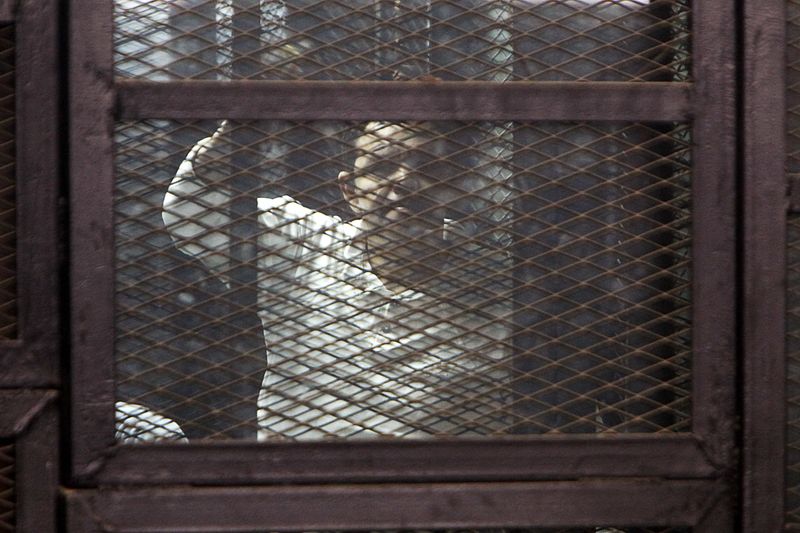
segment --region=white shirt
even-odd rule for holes
[[[316,439],[333,437],[426,436],[434,434],[485,435],[509,428],[512,314],[510,277],[497,274],[510,271],[508,256],[501,249],[490,253],[471,244],[457,270],[425,289],[427,293],[410,290],[398,295],[388,291],[372,271],[364,250],[357,245],[361,222],[350,222],[305,208],[288,196],[275,199],[259,198],[258,277],[258,312],[263,324],[268,364],[258,402],[259,439]],[[224,167],[210,165],[197,174],[193,165],[200,157],[219,158],[224,146],[215,147],[221,131],[197,144],[181,166],[165,198],[163,219],[177,246],[225,277],[229,264],[229,219]]]
[[[260,217],[259,304],[268,352],[268,366],[258,403],[260,438],[312,439],[329,437],[392,436],[422,436],[432,434],[487,434],[509,426],[505,411],[510,409],[508,345],[510,305],[504,301],[492,303],[479,294],[443,298],[411,290],[398,294],[390,293],[372,272],[364,252],[356,243],[360,225],[306,209],[289,197],[259,200]]]

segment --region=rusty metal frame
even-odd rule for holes
[[[56,389],[61,381],[60,295],[62,284],[60,269],[61,246],[59,216],[61,185],[60,121],[61,103],[59,48],[61,5],[59,0],[16,1],[0,0],[0,23],[14,24],[15,42],[15,65],[14,69],[16,229],[17,334],[15,339],[0,342],[0,440],[13,443],[16,496],[15,509],[15,526],[18,531],[56,532],[59,526],[58,489],[60,470],[58,393]]]
[[[780,531],[784,525],[785,469],[786,343],[785,326],[787,210],[789,203],[785,170],[786,152],[786,31],[786,2],[782,0],[748,0],[744,2],[743,93],[743,157],[744,259],[743,342],[743,428],[742,532],[749,533]]]
[[[292,518],[274,514],[274,526],[300,529],[365,525],[373,506],[386,506],[386,494],[403,495],[381,524],[396,527],[465,525],[458,509],[497,490],[510,492],[491,510],[483,504],[466,514],[472,525],[529,525],[533,517],[541,524],[580,525],[610,518],[601,503],[610,503],[618,521],[649,525],[690,523],[699,531],[726,531],[732,528],[731,474],[735,471],[736,268],[735,0],[702,0],[693,5],[693,84],[611,84],[587,82],[540,84],[346,82],[322,86],[306,82],[166,82],[158,84],[113,79],[110,1],[75,0],[70,3],[70,63],[71,331],[72,480],[80,486],[165,484],[236,485],[291,483],[405,482],[410,484],[359,487],[153,489],[135,492],[78,490],[68,494],[68,511],[75,528],[88,531],[100,519],[114,521],[113,512],[133,519],[131,525],[118,524],[122,531],[146,530],[148,516],[195,521],[186,504],[207,510],[211,524],[244,531],[255,527],[245,513],[230,512],[236,506],[266,510],[265,501],[289,503],[291,490],[307,490],[320,498]],[[183,445],[121,446],[114,444],[113,318],[114,288],[112,130],[118,118],[182,118],[201,117],[389,119],[424,118],[693,121],[693,173],[693,426],[690,434],[546,436],[513,439],[340,443],[266,444],[226,442]],[[324,504],[341,502],[342,491],[351,490],[363,502],[351,517],[337,516]],[[441,502],[442,519],[422,512],[424,502]],[[647,107],[634,103],[644,94],[652,98]],[[210,92],[221,95],[210,109],[207,99]],[[169,501],[180,498],[180,518]],[[605,481],[567,481],[588,477],[613,479]],[[633,482],[624,477],[648,477],[649,481]]]
[[[0,412],[0,439],[13,441],[15,449],[15,470],[17,497],[15,512],[17,531],[56,532],[58,516],[57,510],[59,465],[59,432],[56,406],[57,392],[40,390],[0,390],[0,404],[3,408]]]
[[[17,387],[52,387],[60,382],[59,299],[60,286],[59,269],[60,243],[58,217],[60,153],[58,124],[60,108],[58,27],[60,6],[58,0],[0,2],[0,21],[14,22],[16,29],[15,103],[16,119],[17,266],[18,334],[16,339],[0,341],[0,388]]]
[[[222,82],[207,81],[153,82],[120,80],[115,83],[118,118],[127,120],[160,117],[179,119],[225,118],[250,119],[256,111],[260,118],[303,120],[337,119],[346,120],[369,120],[378,117],[387,120],[517,120],[521,121],[574,120],[577,116],[582,120],[657,121],[684,121],[691,117],[691,84],[685,83],[625,82],[583,83],[557,82],[518,82],[503,84],[476,82],[413,82],[393,83],[361,81],[288,81],[278,82],[249,80]],[[347,107],[330,106],[335,101],[348,101]]]
[[[693,527],[695,533],[717,533],[731,529],[725,491],[723,485],[696,481],[669,481],[634,480],[621,482],[591,481],[528,483],[414,484],[365,486],[345,485],[327,487],[183,488],[112,489],[95,491],[67,491],[68,530],[89,533],[103,531],[126,533],[153,531],[186,531],[191,530],[258,531],[349,530],[363,528],[366,523],[370,529],[427,529],[523,527],[592,527],[598,524],[651,527],[674,525]]]

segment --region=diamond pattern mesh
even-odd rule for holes
[[[788,354],[787,381],[787,418],[788,422],[787,433],[787,469],[786,478],[787,490],[786,499],[788,523],[800,523],[800,217],[796,216],[789,217],[788,232],[788,262],[787,269],[788,281],[787,304],[787,348]]]
[[[790,524],[800,524],[800,217],[795,215],[788,218],[787,253],[787,396],[786,521]],[[787,4],[787,94],[787,173],[790,178],[800,176],[800,0],[789,0]]]
[[[219,438],[304,439],[563,433],[688,431],[690,427],[690,127],[683,125],[556,123],[426,123],[410,124],[270,121],[182,123],[152,120],[120,125],[116,132],[117,377],[120,437],[123,441]]]
[[[16,505],[14,465],[14,445],[6,442],[0,442],[0,532],[5,533],[11,533],[15,531],[15,514]]]
[[[0,339],[14,339],[17,335],[16,239],[15,158],[15,121],[14,58],[15,54],[14,41],[14,28],[10,25],[0,25]]]
[[[176,79],[373,80],[436,78],[447,80],[480,80],[489,81],[529,80],[660,81],[689,79],[689,0],[407,0],[403,2],[381,0],[115,0],[115,43],[116,73],[120,76],[162,80]]]

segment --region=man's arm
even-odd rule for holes
[[[231,228],[234,222],[229,213],[234,194],[228,184],[236,170],[229,162],[235,147],[229,139],[231,133],[227,121],[223,123],[213,135],[198,142],[189,153],[170,184],[164,200],[162,216],[166,227],[179,250],[191,256],[196,257],[223,278],[230,265]],[[258,198],[258,220],[260,233],[259,246],[273,253],[262,256],[263,266],[270,266],[277,261],[289,261],[301,262],[302,244],[313,245],[326,230],[341,223],[341,219],[307,209],[287,195],[276,198]]]

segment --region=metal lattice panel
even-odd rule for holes
[[[787,145],[787,170],[790,176],[800,175],[800,1],[790,0],[787,3],[787,68],[786,72],[787,90],[786,96],[787,100],[787,126],[788,130]]]
[[[16,531],[15,524],[16,504],[15,473],[15,466],[14,445],[9,443],[4,443],[0,442],[0,532],[9,533]]]
[[[120,438],[127,441],[179,438],[253,438],[302,439],[452,435],[688,431],[690,422],[690,129],[684,125],[553,123],[427,123],[413,124],[259,121],[222,123],[149,121],[120,125],[116,133],[117,362]]]
[[[787,376],[787,455],[786,462],[787,466],[786,479],[787,490],[786,499],[787,523],[800,523],[800,217],[793,216],[789,218],[788,233],[788,262],[787,269],[788,281],[787,304],[787,353],[788,357]]]
[[[796,215],[789,217],[787,243],[787,325],[787,424],[786,522],[800,524],[800,219]],[[787,129],[787,174],[789,178],[800,176],[800,1],[791,0],[787,1]]]
[[[15,134],[14,45],[14,28],[10,25],[0,25],[0,339],[11,339],[17,336],[16,239]]]
[[[402,2],[379,0],[135,0],[115,1],[115,59],[117,75],[158,80],[181,79],[294,79],[339,80],[412,79],[432,77],[448,80],[508,81],[514,79],[534,80],[657,81],[689,79],[689,0],[409,0]]]

